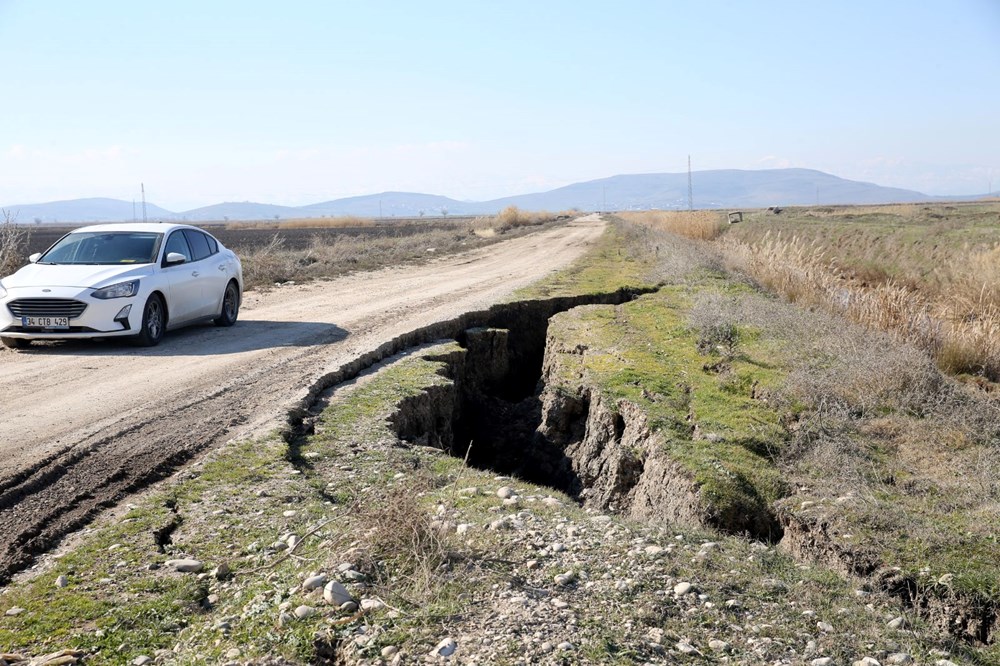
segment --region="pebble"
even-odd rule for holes
[[[904,623],[904,618],[900,616],[893,619],[887,623],[887,627],[891,629],[897,629],[901,627]]]
[[[828,657],[822,657],[814,659],[810,662],[811,666],[830,666],[834,663],[832,658]]]
[[[362,610],[367,611],[371,611],[376,610],[382,608],[385,604],[381,600],[373,598],[365,598],[361,600],[360,606]]]
[[[238,659],[242,653],[240,649],[235,647],[230,649],[226,653],[226,659]]]
[[[722,640],[716,639],[711,639],[708,644],[711,649],[716,652],[725,652],[729,650],[730,646],[727,642]]]
[[[955,663],[947,659],[940,659],[935,662],[935,666],[958,666]]]
[[[297,511],[293,510],[285,510],[282,515],[286,518],[290,518],[293,517],[297,515]]]
[[[456,534],[463,535],[469,532],[473,527],[473,525],[468,523],[462,523],[457,525],[456,530]]]
[[[571,651],[575,650],[575,646],[570,642],[564,641],[557,644],[557,649],[564,651]]]
[[[196,573],[201,571],[203,567],[203,563],[201,561],[194,559],[174,559],[165,561],[165,566],[166,566],[180,572]]]
[[[340,583],[336,581],[329,581],[324,588],[323,596],[325,601],[330,604],[340,607],[344,604],[350,602],[354,602],[353,598],[347,589]]]
[[[854,662],[853,666],[881,666],[879,661],[871,657],[863,657],[862,659]]]
[[[5,612],[5,616],[15,616],[24,612],[26,612],[24,608],[14,606],[10,608]]]
[[[299,605],[294,611],[294,616],[300,619],[304,619],[310,617],[316,613],[316,609],[312,607],[305,605]]]
[[[823,621],[819,621],[816,626],[819,630],[827,633],[831,633],[834,629],[832,625]]]
[[[507,486],[503,486],[496,491],[496,495],[502,499],[509,499],[515,496],[515,491],[511,487]]]
[[[675,647],[679,651],[684,654],[693,654],[698,652],[696,648],[687,642],[682,641],[677,643]]]
[[[480,492],[478,487],[467,487],[460,490],[459,494],[466,497],[477,496]]]
[[[432,657],[433,656],[447,657],[452,655],[457,649],[457,643],[455,639],[448,636],[440,641],[431,652]]]
[[[68,578],[64,575],[59,575],[55,582],[55,586],[59,588],[64,588],[68,586],[69,582]]]
[[[682,582],[674,585],[673,591],[676,596],[682,596],[687,594],[692,591],[693,587],[690,583],[686,582]]]
[[[554,582],[558,585],[566,587],[570,585],[576,581],[576,576],[575,572],[571,571],[564,572],[566,573],[559,574],[554,577]]]
[[[325,586],[329,580],[325,574],[319,574],[308,577],[303,581],[302,586],[303,590],[308,591]]]
[[[344,572],[343,575],[346,580],[350,582],[361,582],[365,580],[366,576],[362,573],[352,569],[351,569]]]
[[[399,647],[390,645],[383,648],[380,653],[383,658],[393,657],[395,655],[399,652]]]
[[[542,500],[542,504],[548,507],[556,508],[562,506],[562,502],[556,498],[549,496]]]
[[[898,653],[894,653],[889,655],[886,660],[888,664],[900,665],[912,663],[913,659],[911,655],[907,653],[900,652]]]
[[[134,666],[145,666],[153,662],[152,658],[146,655],[142,655],[136,658],[130,663]]]

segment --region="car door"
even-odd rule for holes
[[[182,230],[175,230],[169,236],[164,249],[162,272],[169,286],[167,300],[170,326],[179,325],[198,316],[199,308],[203,307],[203,299],[201,291],[201,272],[193,258],[192,251]],[[171,253],[179,253],[185,257],[185,263],[166,265],[166,257]]]
[[[218,315],[221,311],[221,302],[229,276],[225,262],[218,254],[218,243],[212,243],[210,238],[203,232],[192,229],[185,229],[184,233],[193,255],[193,265],[197,266],[201,288],[201,302],[198,308],[196,316],[203,317]]]

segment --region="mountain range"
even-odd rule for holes
[[[544,192],[525,194],[486,201],[460,201],[443,196],[417,193],[391,192],[345,198],[296,207],[252,202],[227,202],[180,212],[173,212],[150,203],[146,203],[146,217],[151,220],[183,220],[195,222],[226,220],[263,220],[333,216],[392,217],[491,214],[511,205],[527,210],[561,211],[574,208],[586,210],[686,209],[688,205],[688,173],[654,173],[615,176],[573,184]],[[844,179],[820,171],[798,168],[762,170],[709,170],[692,172],[691,180],[694,208],[754,208],[775,205],[839,205],[919,202],[941,199],[915,191]],[[2,206],[22,223],[125,221],[142,217],[141,204],[108,198],[89,198],[45,203]]]

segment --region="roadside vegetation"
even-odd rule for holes
[[[0,213],[3,219],[0,223],[0,277],[8,275],[22,266],[25,262],[25,251],[29,243],[31,232],[29,227],[17,225],[12,215],[3,209]]]

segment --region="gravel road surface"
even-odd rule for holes
[[[247,293],[238,324],[230,329],[201,326],[169,333],[158,347],[143,350],[118,341],[48,343],[20,352],[0,351],[0,536],[0,584],[67,534],[86,524],[97,512],[167,474],[205,448],[235,438],[262,434],[284,423],[286,414],[316,378],[408,331],[485,307],[576,259],[601,233],[605,225],[595,216],[587,216],[564,226],[463,254],[437,258],[425,264],[352,275],[337,280],[279,287],[265,293]]]

